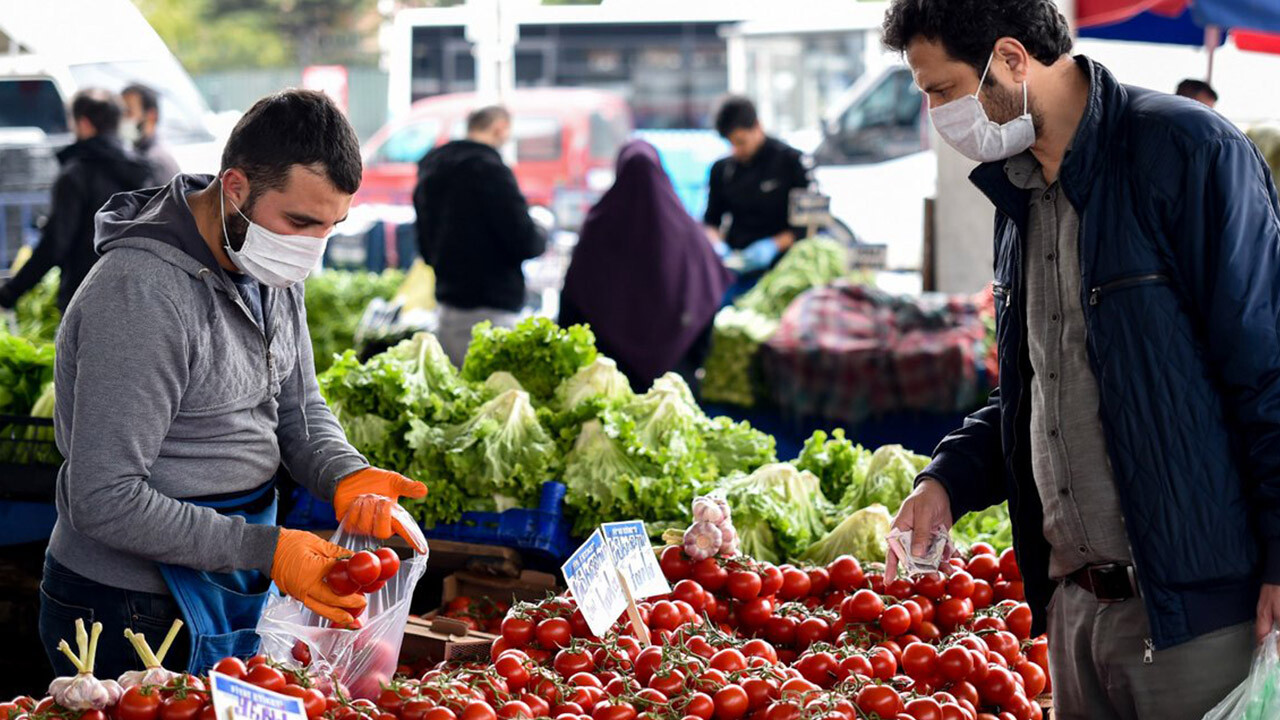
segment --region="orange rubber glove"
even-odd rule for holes
[[[396,473],[371,467],[356,472],[340,481],[336,488],[333,502],[337,519],[344,521],[355,531],[381,539],[389,538],[394,533],[403,538],[420,553],[425,551],[393,515],[392,510],[401,497],[421,498],[427,495],[427,486]]]
[[[351,552],[308,532],[281,528],[271,570],[271,578],[283,592],[300,601],[311,610],[340,626],[359,626],[355,617],[363,613],[367,604],[364,596],[358,593],[342,596],[336,594],[324,583],[324,578],[337,559],[349,556]]]

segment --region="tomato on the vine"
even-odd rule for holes
[[[539,645],[546,650],[553,650],[569,645],[572,639],[572,629],[569,621],[561,617],[553,617],[540,621],[535,628],[534,633]]]
[[[159,712],[162,699],[158,688],[143,686],[135,686],[126,690],[116,708],[116,714],[117,720],[156,720]]]
[[[281,691],[287,684],[284,674],[279,670],[268,665],[257,665],[250,669],[245,677],[246,681],[261,688],[277,692]]]
[[[904,709],[904,705],[900,695],[894,688],[884,685],[869,684],[865,686],[857,693],[856,700],[857,708],[866,713],[873,713],[883,718],[896,718]]]
[[[763,582],[760,575],[750,570],[738,570],[729,574],[727,582],[727,592],[734,599],[741,602],[745,602],[759,597],[762,593]]]
[[[715,709],[714,720],[737,720],[745,715],[749,708],[749,698],[745,690],[740,685],[726,685],[715,692],[713,697]]]
[[[714,593],[723,589],[727,583],[729,575],[728,571],[720,565],[716,558],[707,558],[692,564],[691,577],[702,586],[707,592]]]
[[[762,580],[762,587],[759,595],[768,597],[776,595],[781,588],[784,580],[782,572],[779,568],[767,562],[761,563],[760,575]]]
[[[779,598],[785,601],[799,600],[810,595],[812,582],[808,573],[792,566],[787,566],[782,569],[783,583],[778,592]]]
[[[880,596],[871,590],[867,589],[860,589],[842,602],[840,610],[842,619],[849,623],[866,623],[876,621],[883,613],[885,608],[884,603]]]
[[[912,618],[909,609],[900,604],[886,608],[880,616],[879,623],[882,630],[890,637],[900,636],[910,629]]]
[[[662,551],[659,562],[662,571],[667,580],[674,583],[691,577],[692,562],[679,545],[673,545],[667,547]]]
[[[848,592],[862,585],[865,576],[861,567],[857,560],[850,555],[842,555],[828,564],[826,569],[830,579],[831,588],[844,592]]]

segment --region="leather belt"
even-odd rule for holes
[[[1067,579],[1094,595],[1099,602],[1108,603],[1121,602],[1138,596],[1139,592],[1133,565],[1111,563],[1086,566],[1067,576]]]

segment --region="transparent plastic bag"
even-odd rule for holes
[[[310,669],[314,676],[323,680],[337,679],[352,697],[373,699],[379,694],[382,684],[390,682],[395,673],[414,588],[426,569],[428,554],[424,553],[401,559],[400,570],[378,591],[367,595],[367,609],[360,617],[362,628],[354,630],[334,629],[328,620],[316,614],[296,599],[283,595],[270,599],[257,626],[257,632],[262,641],[262,652],[276,661],[295,667],[300,664],[294,656],[295,645],[300,641],[310,649]],[[331,542],[354,551],[381,547],[383,542],[373,537],[349,531],[344,520]],[[428,545],[417,524],[402,507],[396,505],[393,512],[402,525],[415,535],[415,541],[424,548]]]
[[[1202,720],[1280,720],[1280,653],[1277,649],[1277,644],[1280,640],[1280,630],[1273,630],[1256,651],[1249,676],[1221,702],[1206,714]]]

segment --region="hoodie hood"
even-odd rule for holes
[[[100,255],[122,246],[146,248],[197,276],[203,269],[218,274],[223,274],[212,252],[203,240],[187,200],[187,195],[208,188],[215,178],[211,175],[196,175],[178,174],[165,186],[115,194],[95,216],[95,251]]]
[[[452,171],[464,165],[475,161],[503,163],[501,155],[493,146],[465,139],[450,142],[427,153],[422,160],[421,170],[425,175]]]
[[[127,150],[116,135],[99,135],[87,139],[78,141],[58,151],[57,158],[64,168],[73,162],[98,165],[123,187],[140,187],[148,184],[152,174],[151,166],[141,157]]]

